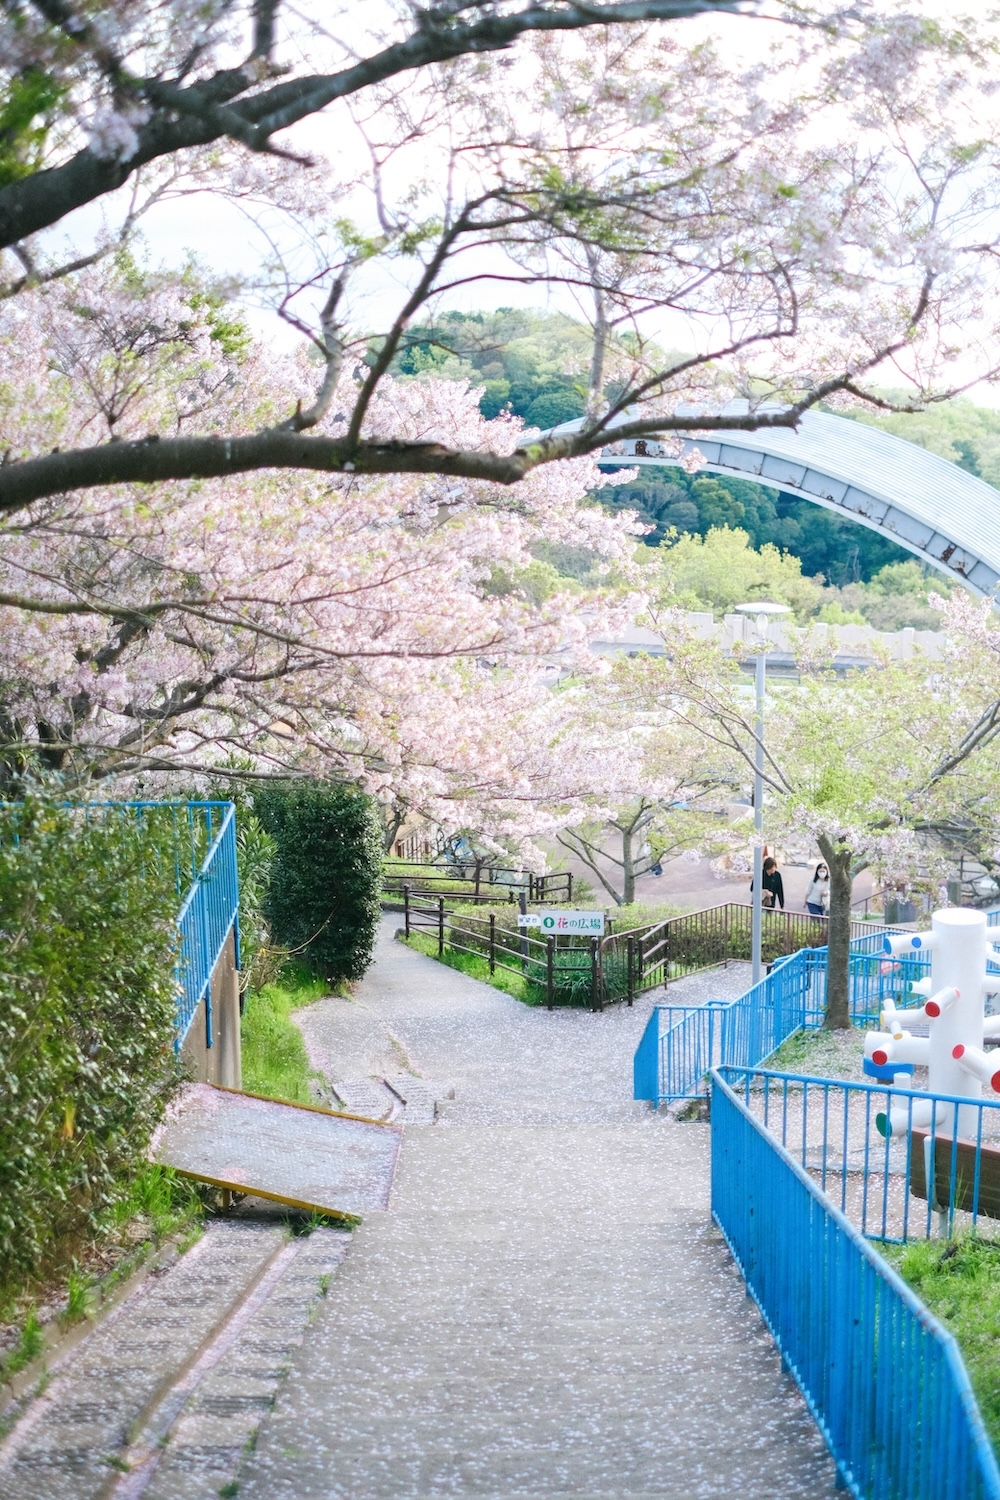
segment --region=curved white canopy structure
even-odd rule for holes
[[[797,430],[774,428],[754,432],[724,431],[684,440],[685,449],[699,452],[705,470],[761,482],[845,514],[890,539],[981,596],[990,595],[1000,583],[1000,491],[953,464],[907,441],[848,418],[807,411]],[[602,465],[677,465],[668,447],[652,439],[624,441],[614,455],[605,449],[598,462]]]

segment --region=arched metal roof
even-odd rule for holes
[[[818,412],[806,412],[797,430],[770,427],[756,432],[722,431],[683,440],[686,451],[698,450],[704,470],[753,480],[811,500],[873,529],[983,597],[1000,585],[1000,492],[954,464],[907,441],[851,419]],[[620,452],[600,454],[601,468],[616,465],[674,466],[679,461],[654,439],[623,441]]]

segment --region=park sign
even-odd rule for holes
[[[592,936],[604,936],[605,919],[603,911],[573,910],[542,910],[540,924],[542,932],[546,934],[582,934]]]
[[[535,913],[522,913],[517,915],[517,924],[519,928],[540,928],[544,934],[580,934],[594,936],[603,936],[605,923],[604,913],[600,911],[568,910],[553,909]]]

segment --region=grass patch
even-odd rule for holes
[[[424,933],[414,932],[406,942],[409,947],[446,965],[470,977],[491,985],[530,1006],[545,1005],[545,990],[525,977],[499,968],[490,976],[488,959],[445,947],[443,955],[439,957],[437,940]]]
[[[131,1182],[127,1193],[105,1218],[107,1229],[118,1230],[130,1224],[134,1236],[141,1229],[144,1237],[158,1244],[170,1236],[202,1219],[203,1205],[195,1184],[168,1168],[151,1162]]]
[[[196,1184],[157,1164],[147,1164],[130,1182],[125,1193],[98,1218],[93,1238],[77,1244],[73,1265],[44,1281],[29,1281],[0,1308],[0,1333],[7,1348],[0,1355],[0,1383],[11,1378],[40,1354],[44,1345],[45,1329],[54,1321],[64,1328],[93,1315],[122,1282],[132,1275],[168,1238],[177,1237],[180,1254],[200,1238],[205,1208]]]
[[[310,1065],[302,1035],[292,1018],[293,1011],[330,993],[332,988],[300,965],[288,964],[276,981],[249,995],[241,1024],[243,1083],[244,1090],[296,1103],[310,1104],[315,1096],[309,1085],[318,1076]]]
[[[880,1246],[880,1251],[957,1340],[992,1444],[1000,1452],[1000,1241],[965,1235],[949,1241],[943,1248],[940,1240],[917,1241],[905,1246]]]
[[[824,1028],[806,1028],[793,1033],[767,1060],[764,1066],[772,1070],[838,1079],[858,1080],[863,1078],[864,1032],[857,1028],[840,1031],[831,1031]]]
[[[662,903],[657,904],[636,902],[619,907],[607,906],[606,911],[612,923],[614,932],[622,933],[641,927],[650,927],[687,913],[691,908]]]

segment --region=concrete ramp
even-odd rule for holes
[[[354,1216],[387,1208],[401,1141],[401,1127],[313,1107],[290,1104],[203,1083],[186,1085],[153,1140],[153,1159],[187,1176],[224,1189],[250,1194],[327,1215]]]

